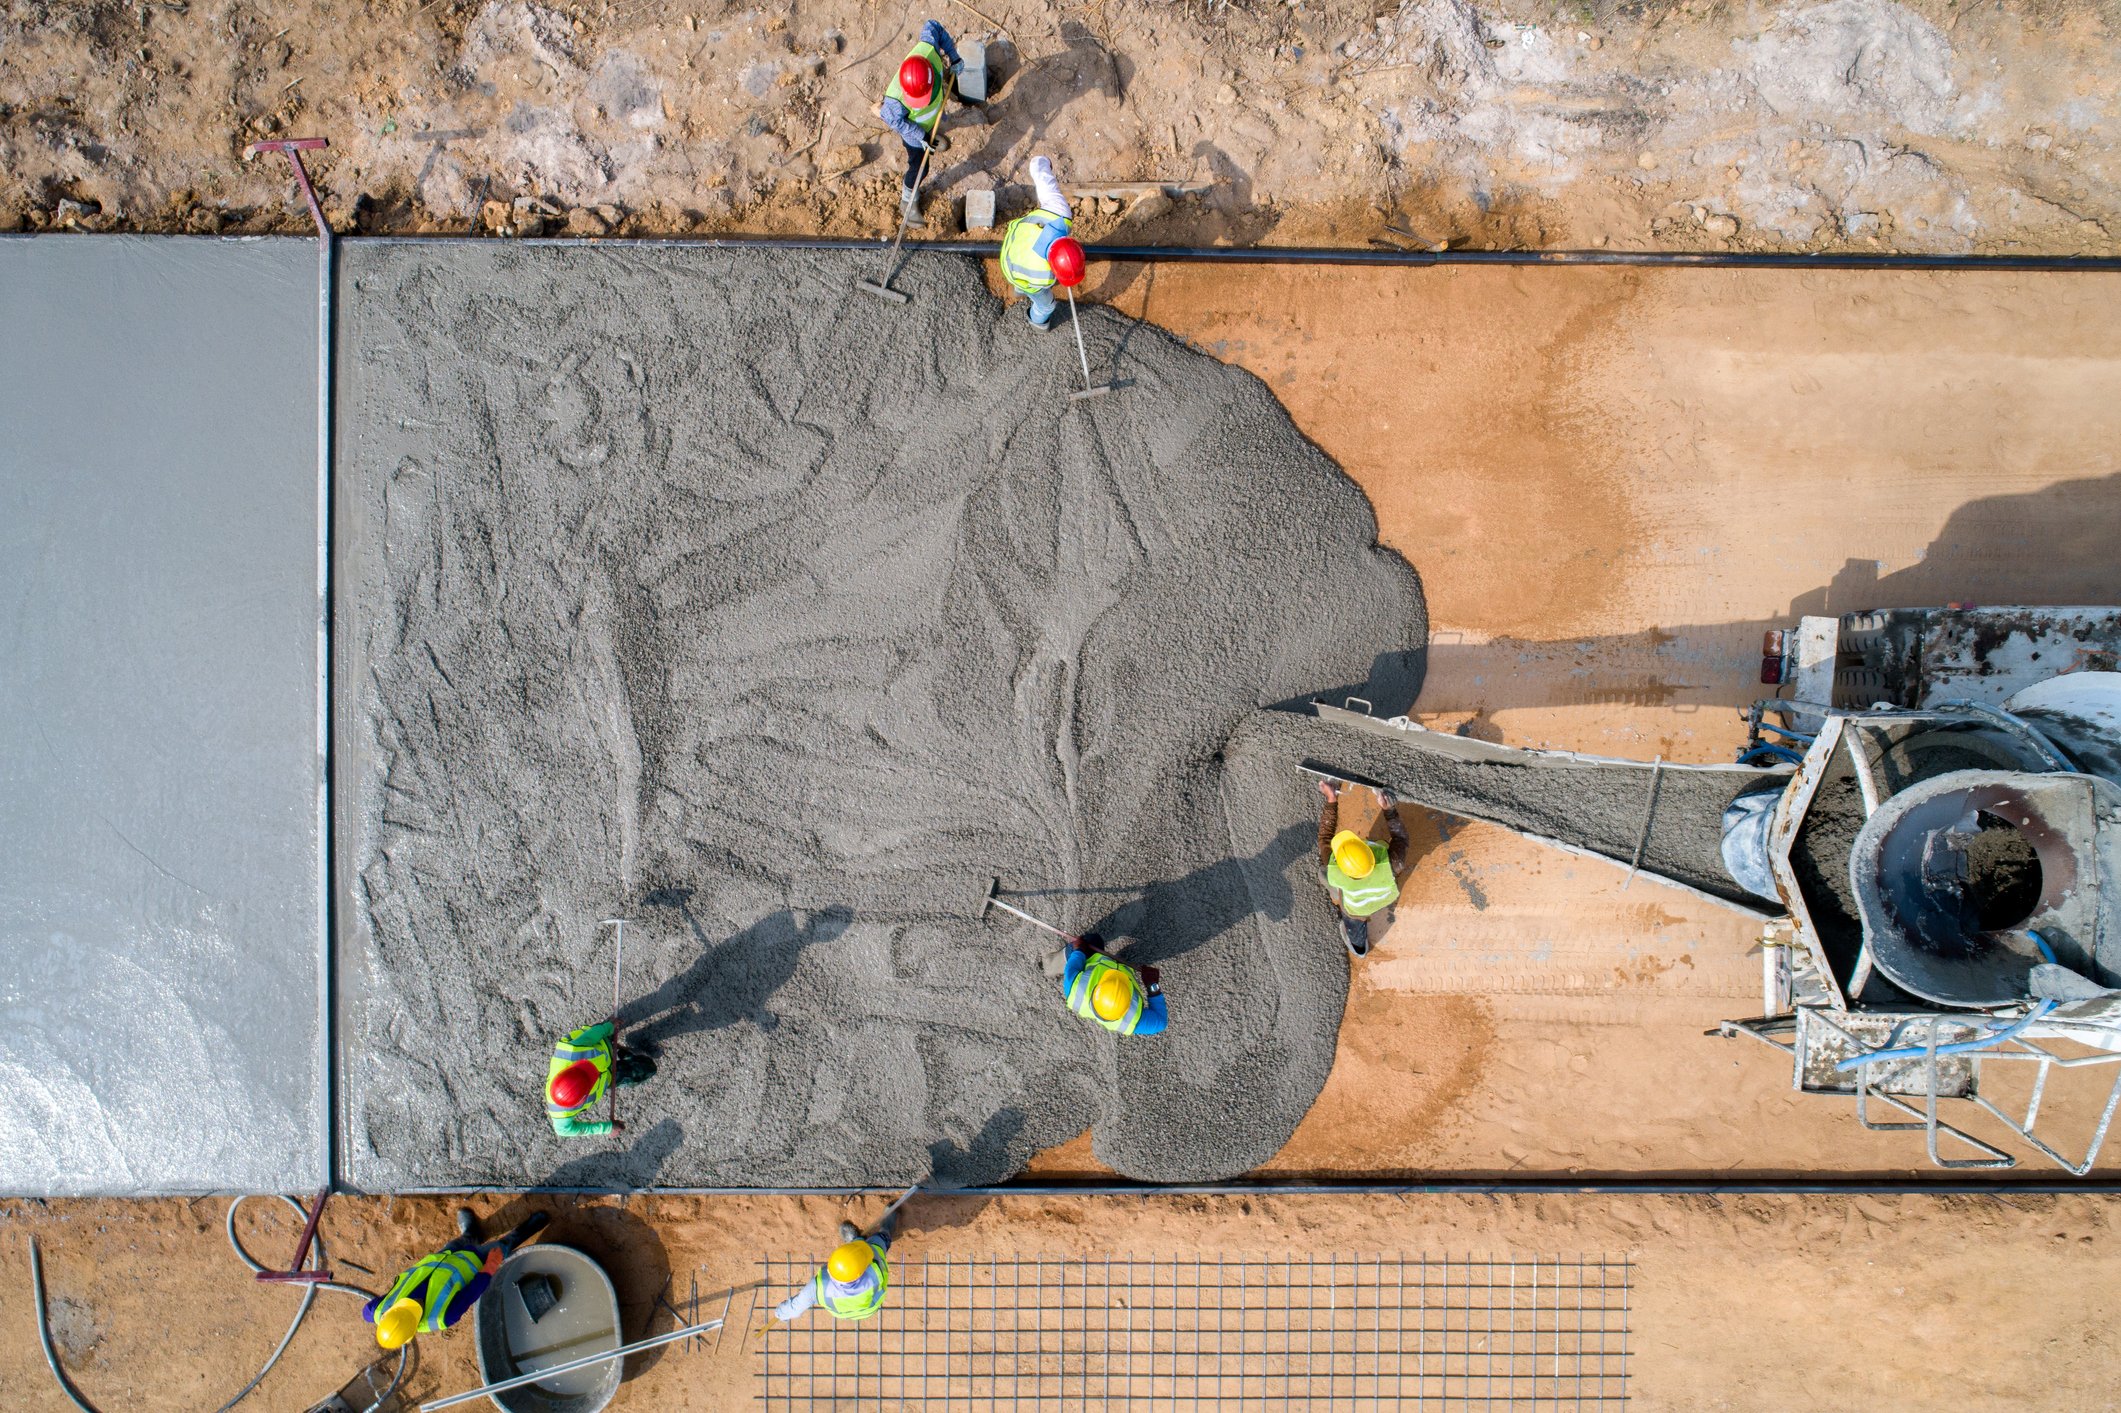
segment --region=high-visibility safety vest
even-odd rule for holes
[[[1101,954],[1091,954],[1066,994],[1066,1002],[1074,1013],[1119,1034],[1133,1034],[1146,1011],[1143,986],[1138,977],[1133,978],[1129,1008],[1116,1020],[1107,1020],[1097,1014],[1092,1003],[1097,982],[1109,972],[1132,973],[1130,968]]]
[[[1003,240],[1000,257],[1004,273],[1014,287],[1025,293],[1034,293],[1051,288],[1056,283],[1048,255],[1053,243],[1071,233],[1072,221],[1039,208],[1011,222]]]
[[[607,1091],[614,1056],[610,1038],[587,1040],[584,1035],[599,1026],[579,1027],[556,1043],[548,1068],[545,1096],[548,1116],[562,1116],[580,1112],[590,1107]],[[585,1059],[592,1061],[597,1070],[597,1078],[589,1094],[580,1104],[570,1107],[558,1104],[552,1097],[551,1084],[560,1073],[573,1064]]]
[[[1329,861],[1326,868],[1327,886],[1340,891],[1343,910],[1352,917],[1361,918],[1370,916],[1393,904],[1399,898],[1399,889],[1390,864],[1388,845],[1372,840],[1364,840],[1374,855],[1375,863],[1370,873],[1361,879],[1353,879],[1341,870],[1336,860]]]
[[[925,43],[917,43],[906,57],[922,59],[929,65],[935,76],[928,103],[923,106],[917,105],[907,96],[895,72],[887,92],[887,98],[898,100],[906,110],[910,121],[932,137],[943,111],[950,81],[950,66],[936,47]]]
[[[429,1255],[401,1274],[375,1305],[378,1315],[393,1307],[399,1300],[409,1298],[418,1302],[422,1309],[420,1332],[435,1333],[445,1329],[444,1320],[450,1304],[483,1269],[483,1261],[477,1254],[461,1251],[443,1251]]]
[[[822,1269],[815,1276],[819,1304],[838,1319],[857,1320],[866,1318],[881,1308],[889,1282],[888,1262],[885,1249],[873,1240],[867,1240],[875,1254],[872,1263],[855,1283],[844,1284],[832,1278],[828,1270]]]

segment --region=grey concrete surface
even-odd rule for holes
[[[1315,823],[1308,809],[1260,833],[1226,801],[1267,797],[1293,760],[1226,770],[1222,746],[1260,706],[1353,687],[1393,711],[1412,701],[1426,626],[1415,574],[1378,544],[1370,505],[1253,378],[1100,308],[1083,310],[1093,363],[1133,385],[1078,405],[1073,338],[1035,333],[988,294],[973,261],[922,254],[898,276],[906,307],[854,293],[877,255],[540,247],[453,242],[355,246],[343,256],[340,300],[343,717],[344,1130],[349,1175],[360,1185],[785,1185],[994,1180],[1089,1126],[1103,1161],[1146,1180],[1226,1178],[1271,1157],[1313,1101],[1330,1067],[1347,981],[1345,955],[1320,896],[1294,894]],[[992,873],[1065,928],[1103,925],[1162,968],[1173,1021],[1166,1036],[1117,1040],[1066,1013],[1030,928],[972,917]],[[618,1101],[630,1129],[616,1140],[557,1140],[542,1115],[541,1084],[553,1037],[610,1009],[611,956],[597,919],[629,913],[625,1021],[661,1049],[661,1073]]]
[[[320,1082],[320,885],[315,440],[316,260],[313,242],[60,236],[0,240],[0,754],[0,1162],[0,1192],[35,1195],[301,1189],[320,1183],[326,1153]]]

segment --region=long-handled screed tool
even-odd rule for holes
[[[1070,324],[1077,343],[1085,387],[1078,391],[1071,391],[1069,396],[1072,401],[1078,401],[1102,395],[1113,391],[1113,383],[1091,385],[1086,349],[1080,329],[1075,298],[1072,286],[1064,286],[1070,306]]]
[[[624,918],[611,918],[600,921],[598,927],[611,926],[617,928],[614,955],[614,994],[611,1017],[616,1042],[616,1030],[621,998],[621,973],[623,954]],[[616,1098],[617,1084],[613,1081],[607,1087],[608,1116],[611,1121],[616,1122]]]
[[[975,915],[975,920],[984,920],[990,909],[999,908],[1023,921],[1081,947],[1083,940],[1035,917],[1000,899],[1000,878],[992,877]]]
[[[923,148],[923,154],[917,169],[913,191],[914,203],[901,202],[901,220],[890,250],[890,254],[882,282],[864,279],[855,282],[858,289],[899,304],[909,303],[909,296],[890,287],[890,281],[897,268],[900,248],[918,203],[920,191],[929,159],[934,150],[932,140]]]

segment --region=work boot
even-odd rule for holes
[[[471,1239],[475,1237],[478,1225],[476,1215],[470,1207],[459,1207],[456,1211],[456,1224],[460,1237]]]
[[[906,190],[902,188],[901,211],[902,222],[910,227],[922,224],[919,212],[919,195],[917,191]]]
[[[1341,927],[1344,943],[1352,958],[1360,959],[1366,956],[1370,948],[1370,932],[1368,919],[1348,917],[1344,912],[1341,916]]]
[[[843,1220],[839,1228],[840,1240],[842,1244],[853,1242],[859,1240],[861,1235],[859,1228],[853,1222]]]
[[[1053,326],[1052,321],[1041,322],[1035,318],[1027,316],[1027,321],[1034,330],[1042,333],[1050,332]]]

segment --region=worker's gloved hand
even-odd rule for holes
[[[1331,781],[1321,779],[1318,783],[1322,794],[1329,802],[1337,799],[1337,789]]]
[[[1389,790],[1379,788],[1373,791],[1380,810],[1390,810],[1396,807],[1396,800]]]
[[[1160,991],[1160,969],[1154,966],[1143,966],[1140,974],[1152,995]]]
[[[961,60],[950,65],[950,74],[953,79],[961,75],[963,68],[963,63]]]
[[[1105,944],[1103,939],[1096,934],[1086,934],[1079,939],[1081,950],[1088,954],[1102,954],[1105,950]]]
[[[619,1120],[611,1120],[611,1129],[614,1134],[623,1133],[626,1126],[624,1122]]]
[[[486,1274],[491,1275],[497,1273],[505,1259],[501,1246],[497,1243],[488,1247],[485,1252],[482,1264],[482,1271]]]

